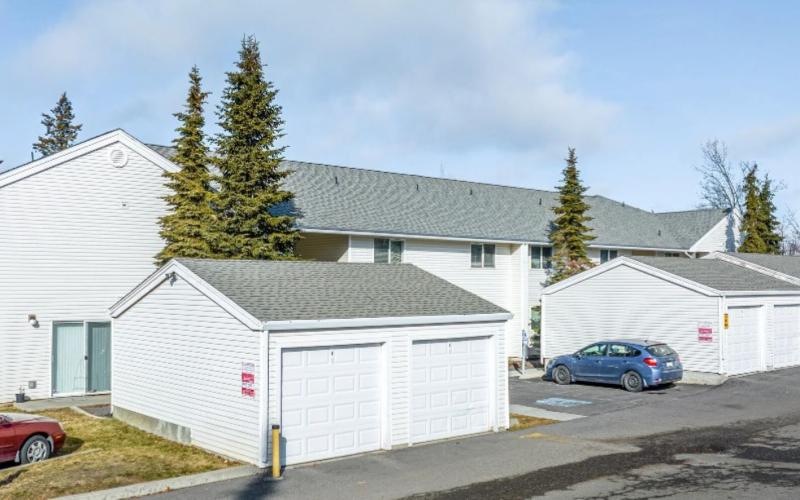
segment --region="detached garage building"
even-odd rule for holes
[[[640,338],[666,342],[680,354],[685,370],[728,375],[735,375],[800,365],[800,286],[721,259],[688,259],[645,257],[621,257],[545,289],[542,296],[542,357],[546,359],[573,352],[590,343],[605,339],[624,338]]]
[[[510,314],[489,302],[413,266],[309,262],[231,261],[181,259],[166,264],[112,308],[114,334],[112,402],[114,416],[156,433],[260,466],[268,465],[270,425],[281,424],[283,464],[294,464],[508,427],[508,398],[504,327]]]

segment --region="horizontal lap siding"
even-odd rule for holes
[[[709,297],[626,266],[620,266],[545,297],[543,357],[548,358],[573,352],[589,343],[609,338],[641,338],[666,342],[678,352],[687,371],[719,372],[719,298]],[[709,323],[714,329],[713,343],[698,343],[698,323]]]
[[[251,331],[206,297],[179,278],[174,284],[164,283],[114,321],[112,405],[189,428],[193,443],[221,454],[253,463],[259,461],[258,399],[262,386],[258,376],[260,333]],[[241,374],[243,362],[254,363],[256,376],[256,399],[249,399],[241,396]]]
[[[51,336],[52,321],[109,320],[108,308],[154,270],[153,257],[163,245],[158,233],[158,218],[165,212],[162,169],[121,145],[117,144],[100,149],[17,182],[0,188],[0,401],[10,400],[18,388],[33,380],[37,381],[37,389],[26,391],[32,399],[50,397]],[[108,149],[122,146],[128,153],[129,163],[120,169],[112,166],[108,159]],[[37,315],[40,325],[36,329],[28,325],[27,314]]]
[[[296,250],[297,254],[301,259],[321,261],[342,262],[347,261],[348,237],[344,235],[320,234],[308,233],[302,233],[302,237],[296,242]]]
[[[412,340],[457,338],[475,336],[494,336],[496,371],[496,418],[499,427],[508,427],[508,414],[507,369],[504,348],[504,323],[485,323],[351,329],[343,329],[319,331],[275,332],[270,334],[269,371],[269,424],[280,424],[280,349],[302,347],[365,344],[382,344],[389,366],[384,366],[388,390],[390,433],[389,442],[393,445],[400,445],[409,443],[410,383],[410,349]]]

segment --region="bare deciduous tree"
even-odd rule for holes
[[[715,139],[705,143],[702,147],[704,160],[702,165],[696,168],[702,177],[700,185],[703,206],[717,208],[734,209],[743,214],[743,179],[750,167],[746,162],[740,163],[738,170],[733,167],[728,158],[727,145],[723,142]]]
[[[781,222],[780,229],[779,231],[782,238],[781,253],[785,255],[792,255],[792,256],[800,254],[800,224],[798,221],[794,212],[787,209]]]

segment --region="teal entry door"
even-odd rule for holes
[[[88,347],[88,392],[101,392],[110,390],[111,361],[111,324],[107,323],[87,323]]]
[[[111,325],[107,322],[65,322],[53,324],[53,395],[80,394],[110,390],[110,365]]]

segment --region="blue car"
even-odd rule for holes
[[[572,354],[560,356],[549,360],[544,377],[563,385],[581,381],[605,383],[619,385],[631,392],[638,392],[647,387],[653,387],[682,380],[683,370],[679,355],[664,343],[642,340],[609,340],[592,344]]]

